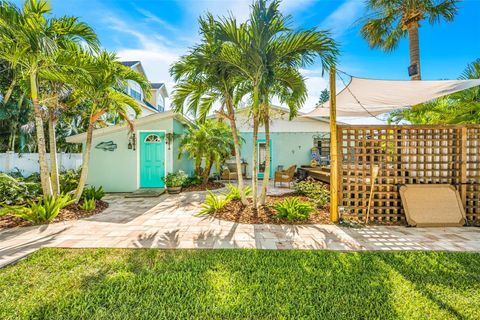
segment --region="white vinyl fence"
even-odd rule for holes
[[[0,153],[0,172],[14,172],[19,171],[25,177],[31,174],[39,171],[38,153],[21,153],[8,152],[4,153]],[[71,169],[79,169],[82,163],[82,153],[58,153],[58,165],[59,171],[63,171]],[[49,164],[50,155],[47,153],[47,159]]]

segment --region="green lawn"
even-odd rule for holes
[[[458,253],[412,252],[388,253],[384,252],[342,253],[323,251],[190,250],[166,251],[149,249],[127,250],[101,249],[42,249],[18,264],[0,270],[0,319],[36,318],[59,319],[187,319],[231,319],[235,318],[262,319],[302,318],[337,319],[480,319],[480,254]]]

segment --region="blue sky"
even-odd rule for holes
[[[240,20],[247,17],[251,0],[53,0],[52,4],[55,15],[76,15],[95,28],[104,47],[117,53],[124,60],[141,60],[150,80],[157,82],[166,82],[170,91],[174,87],[167,70],[169,66],[190,47],[194,45],[198,38],[197,17],[208,10],[217,15],[225,15],[231,12]],[[294,27],[307,28],[315,27],[332,30],[334,37],[341,45],[340,69],[350,74],[362,77],[393,79],[408,79],[407,68],[409,63],[408,44],[405,39],[396,51],[389,53],[370,49],[359,33],[358,19],[364,14],[363,0],[284,0],[282,4],[283,11],[292,15]],[[459,5],[460,9],[454,23],[443,22],[432,27],[425,22],[420,30],[422,74],[423,79],[456,79],[467,64],[480,56],[480,0],[465,0]],[[318,65],[314,65],[303,71],[308,80],[309,98],[303,110],[311,110],[327,83]],[[15,1],[18,5],[24,1]]]

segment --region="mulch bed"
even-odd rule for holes
[[[266,206],[254,210],[250,200],[250,205],[246,206],[242,205],[241,200],[235,200],[231,201],[223,208],[212,214],[212,216],[219,219],[241,223],[252,224],[328,224],[332,224],[329,215],[329,207],[319,208],[310,215],[309,219],[300,221],[290,221],[286,219],[278,219],[274,217],[277,213],[275,209],[271,207],[274,203],[281,201],[286,198],[296,197],[308,202],[309,198],[297,195],[293,193],[276,196],[267,196],[266,202]]]
[[[96,206],[95,210],[89,211],[85,211],[79,208],[79,204],[72,204],[62,209],[60,213],[51,223],[62,222],[60,221],[76,220],[98,214],[105,210],[109,206],[107,202],[100,200],[96,200]],[[0,230],[9,228],[30,226],[34,224],[29,221],[24,220],[15,216],[7,214],[7,215],[0,217]]]
[[[206,184],[195,185],[191,185],[187,187],[182,188],[182,192],[205,191],[208,190],[213,190],[220,189],[225,187],[225,184],[220,182],[210,181]]]

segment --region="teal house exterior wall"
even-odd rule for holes
[[[272,172],[276,171],[279,165],[283,166],[285,169],[292,165],[308,165],[311,160],[311,149],[314,145],[314,138],[322,132],[270,132],[272,161]],[[244,140],[240,153],[242,158],[248,163],[247,168],[247,176],[251,177],[252,163],[253,133],[249,132],[240,132],[241,135]],[[258,140],[265,140],[265,134],[260,132],[258,135]]]
[[[190,160],[186,156],[182,160],[178,160],[178,149],[183,133],[186,128],[184,124],[173,117],[170,117],[146,123],[135,125],[136,140],[136,150],[128,149],[129,138],[127,128],[109,133],[102,134],[97,136],[94,133],[87,183],[88,185],[101,186],[108,192],[132,192],[136,190],[140,187],[139,167],[139,132],[144,131],[163,131],[166,133],[175,133],[172,145],[166,145],[165,159],[166,173],[182,170],[189,174],[192,170],[193,166]],[[100,142],[111,142],[117,145],[115,151],[106,151],[101,149],[95,148]]]

